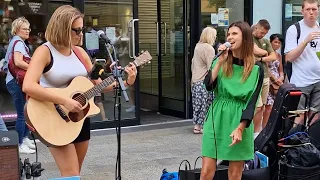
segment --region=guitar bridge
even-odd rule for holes
[[[61,107],[60,105],[56,104],[54,104],[57,111],[62,119],[63,119],[67,122],[69,122],[70,121],[68,117],[64,111]]]

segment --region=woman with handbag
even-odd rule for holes
[[[30,28],[30,24],[27,19],[23,17],[19,17],[12,22],[12,28],[11,33],[13,36],[8,46],[5,58],[6,66],[9,66],[9,68],[5,66],[6,72],[7,70],[6,83],[7,89],[12,96],[15,107],[17,114],[16,126],[16,130],[19,136],[19,152],[21,153],[30,154],[35,153],[35,146],[32,141],[28,137],[29,133],[29,129],[26,125],[24,115],[24,106],[26,102],[26,99],[25,95],[22,91],[21,81],[24,79],[19,79],[15,78],[14,72],[10,72],[10,66],[11,65],[15,66],[23,70],[27,70],[28,66],[24,59],[30,58],[29,50],[24,41],[29,38],[29,34],[31,30]]]
[[[284,82],[284,75],[282,61],[282,57],[277,51],[281,46],[283,39],[281,35],[279,34],[272,34],[270,37],[270,42],[277,56],[277,60],[271,62],[270,61],[268,65],[270,73],[270,86],[268,95],[267,100],[266,108],[264,112],[262,126],[263,129],[266,126],[269,119],[273,104],[277,93],[279,88]]]
[[[215,98],[207,113],[207,117],[204,123],[202,145],[202,161],[201,180],[212,180],[216,170],[217,159],[229,161],[228,176],[229,180],[241,180],[245,160],[249,160],[254,159],[254,150],[253,127],[251,122],[253,118],[258,98],[262,87],[264,71],[261,62],[255,62],[254,53],[253,54],[254,45],[252,31],[248,23],[242,21],[238,21],[231,24],[228,29],[227,36],[227,41],[232,45],[228,49],[225,45],[221,45],[218,50],[223,52],[219,58],[213,62],[211,69],[205,79],[205,83],[207,90],[214,90]]]
[[[193,122],[194,126],[193,133],[196,134],[202,134],[202,129],[203,123],[206,116],[207,111],[213,100],[213,94],[207,91],[204,86],[203,81],[212,63],[215,53],[213,46],[216,40],[217,32],[213,27],[206,27],[201,34],[200,39],[195,48],[191,66],[192,75],[191,84],[192,101],[193,109]]]

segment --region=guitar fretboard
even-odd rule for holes
[[[84,96],[88,99],[90,99],[94,97],[103,91],[103,89],[107,87],[112,84],[115,80],[113,76],[109,76],[100,83],[96,85],[84,93]]]

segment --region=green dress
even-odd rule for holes
[[[213,87],[215,97],[213,102],[208,111],[206,120],[205,121],[203,129],[202,148],[202,156],[222,160],[238,161],[243,160],[249,160],[254,158],[254,153],[253,124],[251,123],[255,110],[257,101],[261,90],[263,79],[263,68],[261,63],[256,63],[246,81],[242,82],[243,62],[236,58],[233,58],[233,72],[230,78],[223,75],[222,66],[220,69],[217,78],[210,86]],[[230,136],[242,120],[248,121],[247,125],[242,134],[242,141],[239,143],[230,147],[228,146],[233,142]],[[214,62],[211,69],[215,66],[216,62]]]

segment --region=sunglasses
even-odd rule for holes
[[[81,27],[83,28],[76,28],[78,29],[72,28],[71,28],[74,32],[75,30],[76,35],[78,35],[82,32],[84,32],[85,28],[86,27]]]

